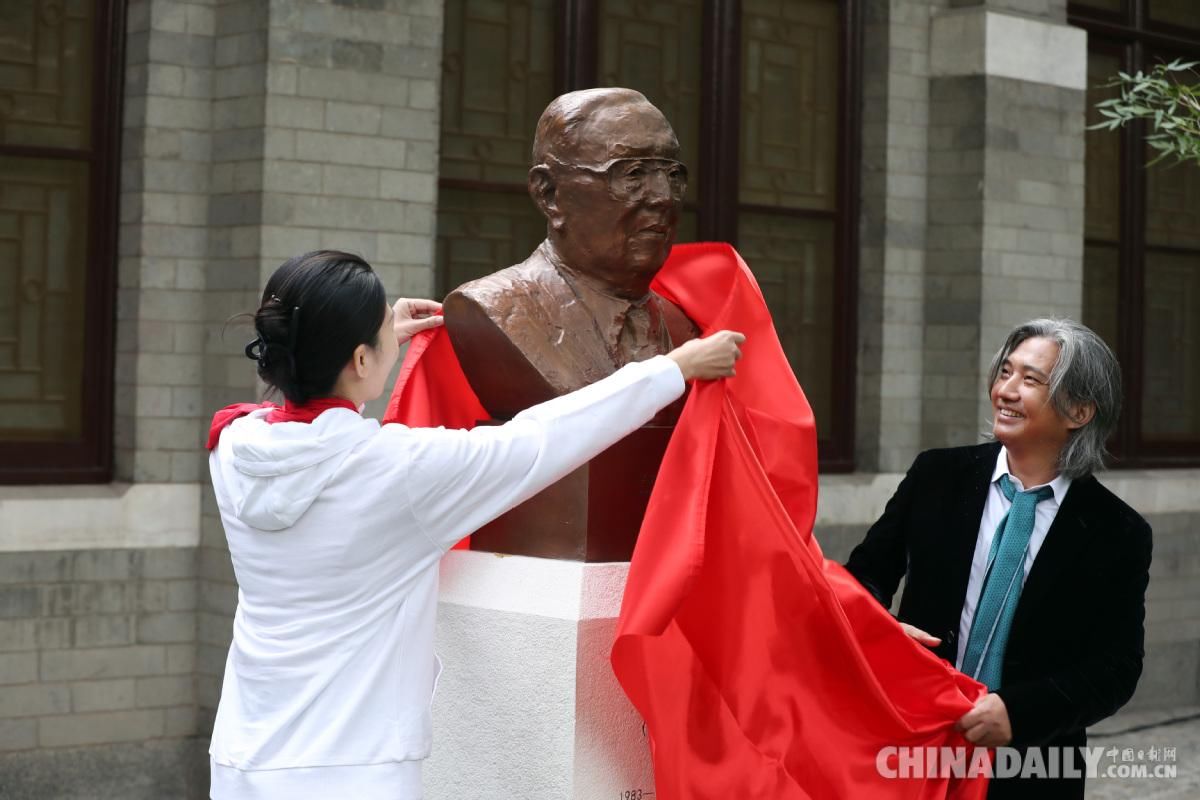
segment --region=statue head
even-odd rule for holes
[[[633,299],[644,295],[674,242],[687,179],[687,168],[677,160],[679,153],[678,139],[664,115],[639,92],[622,88],[599,88],[566,93],[551,102],[538,121],[533,147],[533,163],[527,183],[531,197],[547,220],[547,238],[559,258],[569,267],[599,280],[617,294]]]

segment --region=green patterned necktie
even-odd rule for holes
[[[1034,525],[1037,503],[1054,495],[1049,485],[1018,493],[1007,474],[1000,477],[1000,488],[1012,505],[1000,522],[991,546],[984,584],[972,623],[964,658],[962,671],[988,686],[993,691],[999,688],[1005,650],[1024,580],[1024,563]]]

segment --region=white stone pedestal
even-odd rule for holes
[[[453,550],[442,563],[437,646],[444,667],[434,704],[434,749],[423,773],[427,800],[627,800],[653,796],[653,772],[642,722],[615,679],[609,661],[628,563],[591,564]]]

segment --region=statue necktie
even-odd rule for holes
[[[1012,504],[1006,515],[1001,519],[991,546],[984,584],[972,623],[961,671],[985,684],[992,690],[999,688],[1006,645],[1024,581],[1024,562],[1034,524],[1037,503],[1054,495],[1049,486],[1018,493],[1006,473],[1000,477],[1000,489]]]

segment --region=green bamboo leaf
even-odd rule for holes
[[[1149,135],[1144,137],[1148,148],[1157,155],[1152,165],[1169,158],[1174,165],[1186,160],[1200,163],[1200,83],[1181,80],[1186,75],[1200,75],[1197,71],[1200,61],[1176,58],[1168,63],[1158,63],[1147,69],[1130,74],[1123,71],[1102,86],[1119,94],[1117,98],[1109,94],[1094,105],[1098,120],[1086,130],[1114,131],[1133,120],[1142,119],[1152,122]]]

